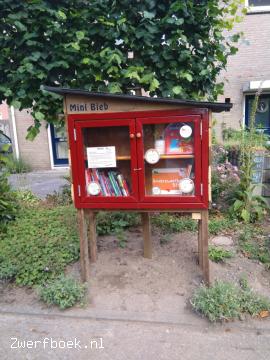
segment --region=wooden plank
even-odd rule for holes
[[[149,103],[145,103],[141,101],[132,100],[126,101],[120,99],[94,98],[81,96],[67,95],[66,98],[66,110],[68,114],[93,114],[97,113],[97,114],[118,112],[137,111],[159,110],[174,109],[178,109],[187,108],[187,105],[183,106],[176,104]]]
[[[202,260],[202,264],[203,276],[205,284],[208,285],[210,284],[209,270],[209,266],[208,247],[208,210],[204,210],[203,212],[202,210],[201,230],[201,238],[202,256],[201,254]]]
[[[144,251],[144,257],[150,259],[152,258],[152,248],[151,229],[150,216],[148,212],[142,212],[141,215],[143,231],[143,235]]]
[[[93,263],[97,261],[97,244],[96,225],[96,214],[94,211],[88,210],[88,241],[89,253],[90,261]]]
[[[202,269],[202,265],[203,261],[202,256],[203,252],[202,251],[202,220],[201,218],[198,222],[198,262],[201,269]]]
[[[87,227],[86,215],[86,211],[83,209],[78,209],[78,213],[77,211],[78,217],[79,234],[80,242],[80,256],[81,274],[81,278],[83,282],[88,282],[90,278],[90,267],[88,251]]]

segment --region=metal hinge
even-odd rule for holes
[[[78,186],[78,195],[80,198],[81,194],[81,188],[79,184]]]
[[[75,127],[74,130],[74,141],[77,141],[77,135]]]
[[[201,197],[203,194],[203,184],[201,182]]]
[[[200,137],[202,137],[202,120],[200,123]]]

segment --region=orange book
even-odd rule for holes
[[[160,169],[153,169],[152,172],[152,191],[153,195],[157,195],[161,194],[172,195],[181,194],[181,193],[179,186],[179,181],[187,176],[187,169],[185,168],[167,168],[161,169],[163,168]]]

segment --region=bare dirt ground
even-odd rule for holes
[[[125,248],[120,248],[116,236],[110,236],[98,237],[98,261],[91,265],[91,279],[89,285],[89,294],[87,302],[83,308],[77,307],[64,312],[70,314],[86,314],[106,318],[112,318],[165,321],[170,322],[197,320],[202,321],[197,315],[192,312],[190,301],[192,294],[202,281],[201,272],[197,263],[197,235],[187,232],[170,236],[171,240],[164,245],[160,245],[160,238],[157,233],[153,233],[153,256],[151,260],[142,257],[142,236],[140,228],[134,228],[127,232],[127,243]],[[270,297],[270,271],[257,261],[248,259],[236,251],[237,247],[235,242],[232,246],[222,247],[232,250],[235,254],[234,258],[228,260],[223,264],[210,263],[211,280],[224,280],[238,283],[240,278],[244,276],[248,279],[249,285],[256,291]],[[0,290],[0,310],[9,311],[63,313],[55,307],[49,308],[37,299],[35,292],[30,289],[21,288],[2,283]],[[67,273],[79,278],[79,262],[68,267]]]
[[[193,312],[190,303],[190,298],[193,292],[199,285],[202,279],[197,260],[197,239],[195,234],[185,233],[174,235],[167,244],[161,246],[158,234],[154,234],[153,239],[154,245],[153,260],[142,258],[142,235],[139,229],[127,232],[127,246],[123,249],[119,247],[117,238],[113,236],[99,237],[99,254],[97,263],[91,265],[91,277],[88,300],[83,307],[78,306],[61,312],[57,307],[48,307],[39,301],[34,291],[5,284],[0,285],[0,358],[4,360],[54,360],[63,359],[72,360],[76,358],[83,360],[139,360],[143,359],[152,360],[212,360],[218,356],[219,360],[270,360],[270,319],[250,319],[220,324],[211,324]],[[269,272],[266,272],[263,265],[237,254],[224,265],[211,263],[212,280],[217,279],[237,281],[244,274],[248,277],[250,286],[261,293],[270,296],[270,286]],[[11,348],[15,338],[21,341],[37,341],[39,345],[35,348]],[[49,346],[51,340],[55,342],[78,342],[80,347],[62,348]],[[67,273],[79,278],[79,262],[68,267]],[[100,344],[102,338],[102,346],[92,347],[92,339]]]

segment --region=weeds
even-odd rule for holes
[[[225,260],[233,257],[235,255],[230,251],[226,250],[216,246],[209,246],[208,255],[209,255],[209,259],[215,262],[225,262]]]
[[[50,204],[56,206],[60,206],[70,205],[72,204],[71,189],[71,185],[67,184],[65,185],[63,185],[60,191],[54,191],[54,193],[52,194],[48,194],[46,197],[46,201]]]
[[[8,155],[8,160],[5,165],[7,171],[12,174],[26,173],[31,171],[31,166],[21,158],[17,159],[12,156],[14,155]]]
[[[249,314],[253,316],[259,315],[261,311],[266,311],[270,310],[270,300],[254,292],[248,287],[241,287],[225,282],[216,282],[212,287],[201,286],[195,293],[191,301],[191,303],[194,309],[202,314],[212,322],[226,320],[230,320],[238,318],[243,314]]]
[[[152,223],[154,227],[160,231],[161,235],[161,243],[166,244],[170,239],[170,234],[186,231],[191,231],[193,232],[197,230],[197,221],[193,220],[189,217],[185,216],[179,216],[178,214],[166,213],[162,213],[152,216]],[[209,233],[214,235],[225,231],[234,229],[238,223],[235,219],[232,219],[228,217],[214,217],[209,219]]]
[[[170,234],[185,231],[195,231],[197,228],[197,222],[193,220],[188,217],[181,216],[173,214],[165,213],[159,213],[161,214],[154,215],[151,220],[152,220],[152,224],[156,227],[164,234]]]
[[[130,227],[137,226],[140,222],[140,218],[138,213],[130,212],[108,212],[100,211],[97,216],[97,231],[98,235],[105,235],[118,234],[125,229]]]
[[[209,233],[213,235],[215,235],[223,232],[226,231],[235,229],[238,224],[237,220],[233,219],[229,217],[223,216],[225,217],[216,217],[210,218],[209,223]]]
[[[85,296],[86,290],[86,286],[76,281],[75,279],[62,275],[58,278],[51,281],[46,285],[41,287],[42,286],[37,287],[39,298],[49,305],[56,305],[63,309],[74,306],[77,303],[81,303]]]
[[[264,264],[270,269],[270,241],[269,236],[265,236],[262,230],[256,227],[246,226],[239,236],[238,241],[239,246],[242,253],[247,257],[254,260],[257,260]]]

